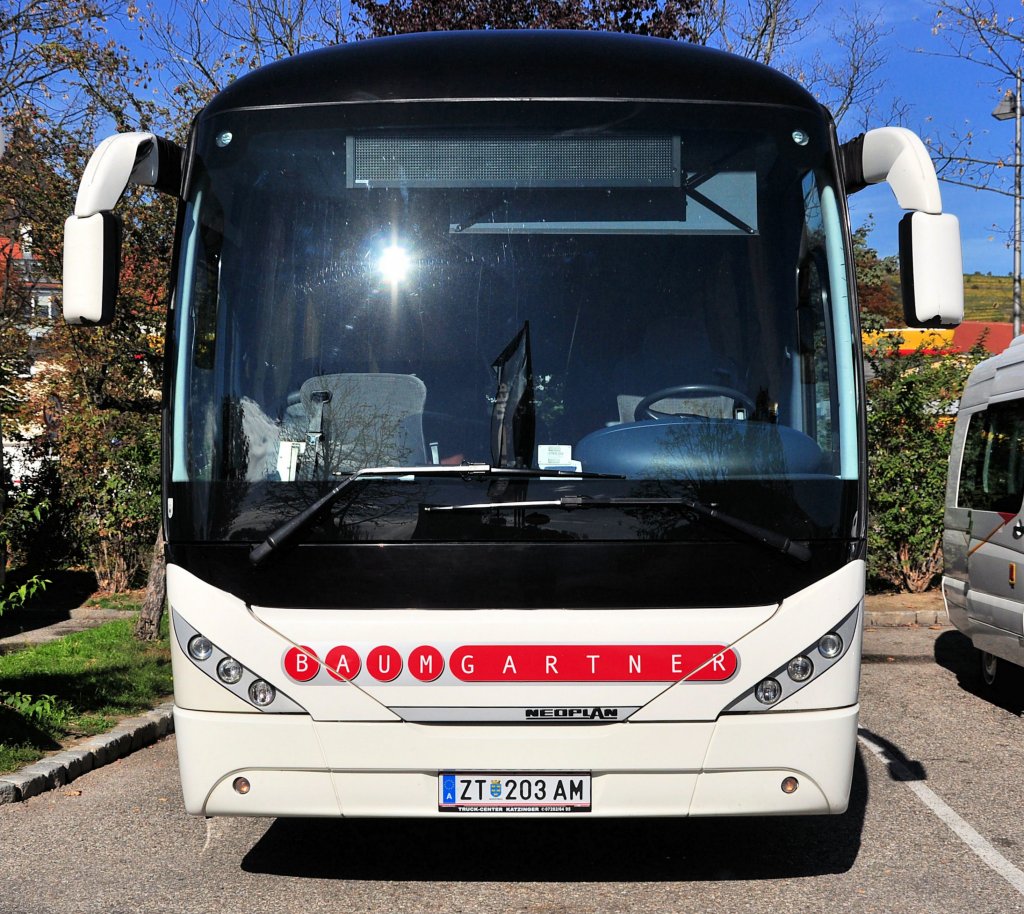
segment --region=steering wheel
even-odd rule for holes
[[[748,413],[753,413],[756,407],[753,401],[744,393],[734,388],[708,384],[690,384],[688,385],[677,385],[659,390],[641,399],[634,409],[634,421],[649,419],[662,421],[673,418],[678,415],[696,415],[691,413],[676,414],[660,412],[650,409],[654,404],[662,400],[671,398],[682,399],[691,399],[695,397],[708,397],[719,396],[728,398],[740,403],[747,408]]]

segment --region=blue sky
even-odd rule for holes
[[[910,108],[905,125],[925,137],[947,138],[952,131],[974,134],[974,149],[980,156],[1013,160],[1014,121],[997,121],[990,115],[1010,83],[996,84],[997,73],[971,62],[939,56],[948,52],[947,46],[933,34],[934,11],[930,4],[916,0],[896,0],[885,5],[879,14],[885,27],[893,31],[886,40],[889,56],[885,72],[888,94],[901,98]],[[941,185],[944,209],[960,218],[965,272],[1011,273],[1013,251],[1008,247],[1013,221],[1012,197],[954,186],[945,182]],[[872,217],[875,226],[870,242],[883,255],[897,252],[896,227],[901,214],[887,186],[871,187],[851,198],[851,219],[855,227]],[[1021,0],[997,0],[996,7],[1002,16],[1024,16]],[[824,14],[843,0],[827,0]]]

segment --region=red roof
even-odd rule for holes
[[[1008,347],[1013,338],[1012,323],[971,321],[963,321],[954,331],[954,349],[959,352],[965,352],[971,349],[988,330],[983,343],[986,350],[994,354],[1000,354]]]

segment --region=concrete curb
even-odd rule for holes
[[[0,775],[0,805],[22,801],[52,789],[64,786],[89,771],[111,763],[173,732],[172,701],[144,714],[124,720],[109,732],[87,739],[73,748],[57,753],[10,774]]]
[[[894,627],[920,625],[929,626],[934,625],[951,626],[945,609],[937,610],[912,610],[876,611],[866,610],[865,615],[865,627]]]

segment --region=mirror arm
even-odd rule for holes
[[[870,184],[888,183],[902,209],[933,214],[942,214],[941,196],[937,177],[928,151],[918,136],[906,128],[884,127],[871,130],[842,145],[841,150],[842,164],[847,193],[853,193]]]
[[[113,210],[129,183],[154,187],[160,191],[180,196],[181,190],[182,150],[174,143],[151,133],[135,132],[113,135],[102,142],[90,158],[80,183],[74,213],[78,217],[86,217]]]
[[[842,144],[839,148],[841,172],[843,179],[845,192],[848,196],[858,192],[869,186],[864,177],[863,164],[864,133]]]

